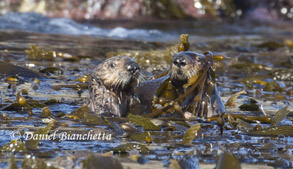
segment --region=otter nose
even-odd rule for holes
[[[177,56],[173,58],[173,64],[177,66],[178,67],[182,67],[186,65],[186,61],[185,57],[181,56]]]
[[[127,67],[127,69],[130,73],[134,73],[138,71],[140,69],[138,64],[134,62],[130,62],[129,64],[128,62],[126,69]]]

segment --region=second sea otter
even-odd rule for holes
[[[181,104],[183,110],[191,112],[197,116],[206,118],[215,115],[222,115],[225,111],[225,107],[220,97],[215,81],[212,76],[213,71],[211,67],[207,67],[207,72],[205,80],[202,85],[198,87],[190,94],[189,94]],[[173,56],[173,62],[171,66],[170,75],[171,82],[174,86],[180,95],[184,94],[189,88],[185,85],[188,83],[189,79],[195,76],[204,71],[205,66],[211,62],[212,62],[213,55],[212,52],[207,52],[204,54],[195,53],[195,52],[186,51],[184,52],[179,52]]]
[[[171,103],[172,101],[186,93],[189,90],[190,86],[188,86],[189,80],[190,79],[198,75],[204,71],[204,69],[208,69],[206,75],[205,79],[200,86],[199,86],[185,97],[179,104],[181,113],[188,111],[199,117],[210,117],[214,115],[221,115],[225,110],[224,104],[223,104],[219,95],[217,87],[214,80],[213,80],[211,67],[204,67],[208,64],[210,64],[213,53],[209,52],[202,54],[189,51],[185,51],[174,54],[168,75],[152,80],[144,82],[137,90],[137,94],[140,99],[142,104],[139,107],[139,109],[143,109],[143,113],[150,113],[164,105],[166,101]]]

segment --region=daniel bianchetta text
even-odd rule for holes
[[[74,141],[75,140],[81,140],[88,141],[93,140],[110,141],[112,138],[112,134],[103,132],[95,132],[94,134],[93,130],[90,130],[86,133],[74,133],[70,131],[66,132],[58,132],[58,130],[55,130],[53,133],[49,134],[38,134],[31,132],[26,132],[23,134],[22,134],[18,131],[13,131],[10,133],[11,139],[18,139],[22,138],[25,140],[57,140],[61,141],[70,140]]]

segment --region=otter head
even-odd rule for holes
[[[180,85],[187,83],[188,79],[197,74],[203,69],[205,63],[204,56],[204,55],[188,51],[183,51],[185,52],[180,52],[173,55],[173,56],[170,73],[170,77],[172,82],[175,86]]]
[[[98,65],[95,69],[93,75],[92,73],[92,78],[98,79],[98,80],[102,82],[105,87],[109,90],[116,91],[126,91],[133,87],[136,84],[139,73],[140,68],[138,64],[131,58],[124,56],[116,56],[118,57],[113,57],[106,60]]]

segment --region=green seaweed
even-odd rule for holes
[[[243,91],[238,92],[232,95],[227,101],[225,105],[225,106],[234,107],[235,107],[235,102],[237,98],[238,97],[242,94],[246,94],[246,93],[243,89]]]
[[[138,126],[142,126],[144,130],[161,130],[161,127],[159,126],[157,126],[148,118],[138,115],[129,114],[128,116],[129,120],[133,122]]]
[[[293,135],[293,127],[289,125],[283,125],[285,126],[280,126],[270,127],[265,129],[249,131],[248,134],[248,135],[259,136],[277,136],[281,135],[288,136],[292,137]]]
[[[38,146],[39,142],[47,137],[50,130],[56,125],[56,121],[54,120],[52,120],[45,128],[41,128],[34,132],[33,135],[33,139],[30,139],[26,141],[26,145],[25,143],[27,149],[32,150],[34,149],[38,149]],[[37,136],[36,138],[34,137]]]
[[[12,155],[11,154],[10,159],[9,163],[10,162],[8,169],[18,169],[15,159],[14,155]]]
[[[43,159],[37,158],[26,156],[25,157],[22,164],[22,168],[25,169],[30,169],[34,168],[37,169],[57,169],[59,168],[47,164]]]
[[[257,104],[253,103],[251,104],[243,104],[239,106],[240,110],[245,111],[260,111],[259,106]]]
[[[196,137],[196,134],[201,127],[201,125],[202,124],[198,123],[197,124],[190,127],[186,132],[183,137],[181,142],[179,143],[184,144],[191,144],[193,139]]]
[[[187,34],[181,34],[180,37],[180,41],[181,41],[178,47],[178,52],[184,51],[188,51],[190,44],[188,40],[189,35]]]
[[[285,120],[285,118],[290,112],[291,111],[287,110],[288,106],[287,106],[283,108],[276,112],[276,113],[272,121],[271,122],[271,127],[277,126],[284,118]]]
[[[67,53],[57,52],[55,51],[45,50],[40,47],[36,45],[31,45],[29,49],[27,50],[25,50],[25,52],[28,56],[28,59],[31,60],[47,60],[52,61],[56,58],[58,57],[68,61],[75,61],[79,60],[79,58],[71,55]]]
[[[269,91],[280,92],[285,91],[285,88],[280,87],[279,83],[278,83],[274,80],[272,81],[267,83],[263,90],[265,91]]]
[[[239,161],[237,157],[232,154],[228,152],[224,152],[222,153],[218,156],[215,169],[241,169],[241,166]]]
[[[1,147],[0,148],[0,152],[20,152],[27,151],[26,145],[22,142],[18,140],[13,140],[11,141],[7,144],[6,144]]]
[[[131,134],[130,136],[131,140],[139,142],[144,142],[148,140],[149,136],[149,132],[142,132],[144,133]]]
[[[244,129],[249,130],[253,129],[255,127],[249,123],[245,122],[247,121],[242,120],[239,118],[237,118],[236,121],[237,124],[238,122],[238,126]]]

